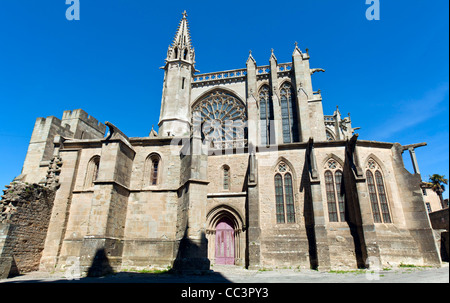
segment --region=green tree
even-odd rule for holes
[[[432,190],[436,192],[440,199],[442,207],[443,208],[447,207],[447,205],[444,205],[443,195],[442,195],[445,190],[445,188],[444,184],[447,185],[448,183],[448,179],[446,179],[444,175],[434,174],[430,176],[429,177],[429,182],[431,186],[432,184]]]

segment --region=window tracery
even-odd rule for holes
[[[293,189],[293,180],[292,173],[288,165],[284,162],[280,162],[277,166],[274,179],[275,187],[276,209],[276,213],[277,223],[295,223],[295,211]]]
[[[325,183],[327,200],[329,219],[330,222],[345,222],[345,199],[342,193],[342,181],[343,177],[341,164],[337,160],[330,158],[326,163],[324,168],[325,170]]]
[[[283,137],[283,142],[286,143],[298,142],[298,129],[297,108],[296,104],[294,91],[290,83],[287,82],[282,85],[280,90],[281,106],[282,121]]]
[[[246,143],[245,139],[246,115],[246,110],[244,104],[231,94],[221,90],[216,90],[199,101],[192,109],[193,115],[193,121],[194,127],[201,127],[202,132],[205,137],[211,140],[212,147],[217,148],[243,147]]]
[[[261,145],[269,145],[272,143],[274,143],[271,134],[271,123],[274,119],[273,114],[273,106],[272,99],[270,95],[270,89],[268,85],[264,85],[260,90],[259,97],[260,111],[260,115]]]
[[[386,192],[383,177],[380,166],[374,159],[370,158],[367,163],[366,170],[366,180],[368,188],[374,222],[377,223],[392,223],[390,213]]]

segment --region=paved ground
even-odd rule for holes
[[[232,266],[215,266],[210,273],[203,275],[179,275],[167,273],[158,274],[150,273],[137,273],[123,272],[108,276],[99,278],[88,278],[72,279],[61,274],[54,274],[35,272],[12,278],[0,280],[0,283],[6,284],[55,282],[60,283],[449,283],[449,264],[445,262],[441,268],[423,268],[419,267],[394,269],[375,272],[358,270],[352,271],[339,271],[321,272],[309,270],[300,270],[282,269],[262,271],[252,270],[248,270]]]

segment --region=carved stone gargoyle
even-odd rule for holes
[[[310,69],[310,71],[311,75],[315,73],[316,72],[325,72],[325,70],[321,68],[313,68],[315,69]]]
[[[122,141],[131,148],[133,149],[129,141],[129,138],[113,124],[106,120],[105,125],[109,127],[109,133],[105,140],[108,141],[113,140],[117,140],[117,139]]]

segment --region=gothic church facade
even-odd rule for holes
[[[420,188],[420,174],[411,174],[404,167],[402,153],[408,149],[413,153],[415,145],[358,140],[349,117],[342,117],[338,109],[331,115],[323,115],[321,91],[313,91],[312,76],[324,70],[310,67],[310,55],[295,45],[290,63],[278,63],[272,50],[268,65],[258,66],[250,52],[243,69],[200,74],[195,69],[195,51],[191,41],[186,14],[183,14],[174,39],[167,52],[158,132],[152,129],[148,137],[128,137],[110,122],[102,124],[82,110],[66,111],[61,120],[55,117],[37,118],[22,172],[17,180],[54,185],[57,189],[40,265],[41,270],[65,269],[76,258],[86,271],[99,249],[103,251],[113,269],[125,268],[170,267],[183,270],[208,270],[212,264],[224,264],[255,268],[280,267],[330,269],[366,267],[375,261],[386,267],[402,263],[422,265],[439,265],[440,260]]]

